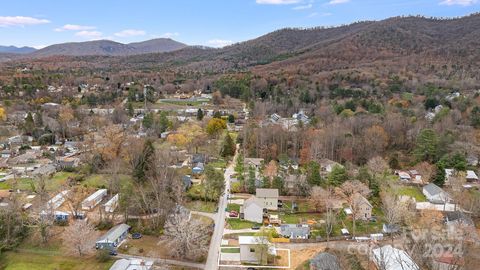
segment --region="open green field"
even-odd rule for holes
[[[110,268],[114,261],[110,261],[103,263],[96,261],[95,258],[83,258],[69,257],[57,252],[37,250],[25,250],[20,251],[13,251],[4,253],[0,257],[0,269],[9,270],[84,270],[107,270]]]
[[[255,225],[260,226],[261,224],[248,221],[242,220],[238,218],[228,218],[227,221],[227,223],[230,228],[230,229],[237,230],[244,229],[248,229]]]
[[[421,190],[417,187],[407,186],[403,186],[393,191],[398,195],[403,195],[413,197],[418,202],[425,202],[427,201]]]
[[[191,210],[201,212],[214,213],[217,206],[218,205],[214,202],[212,202],[206,201],[208,202],[198,200],[194,200],[186,203],[186,207]]]
[[[296,214],[284,213],[286,214],[280,213],[276,213],[274,214],[278,214],[282,222],[282,224],[296,224],[303,223],[309,220],[318,220],[322,218],[322,214],[318,213],[312,214],[304,213],[300,214]]]
[[[103,174],[94,174],[87,176],[82,182],[82,184],[87,186],[90,187],[97,188],[101,188],[108,187],[108,183],[111,178],[112,180],[113,175]],[[120,181],[120,187],[124,187],[128,186],[131,182],[132,181],[132,177],[127,175],[119,175],[118,177]]]

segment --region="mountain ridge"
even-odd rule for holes
[[[144,41],[126,44],[109,40],[100,40],[81,42],[70,42],[58,44],[54,44],[29,54],[30,57],[43,57],[63,55],[66,56],[85,56],[94,55],[117,56],[121,56],[150,53],[160,53],[173,51],[187,47],[187,45],[171,39],[163,38],[158,38]]]

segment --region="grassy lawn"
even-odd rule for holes
[[[208,163],[210,165],[215,168],[220,168],[225,169],[227,166],[227,162],[225,160],[221,159],[219,159],[219,160]]]
[[[237,204],[228,204],[227,207],[227,211],[236,211],[238,214],[240,211],[240,209],[241,205]]]
[[[248,229],[255,225],[260,226],[261,224],[235,218],[229,218],[228,220],[227,218],[227,223],[230,229],[237,230],[244,229]]]
[[[38,250],[38,252],[31,250],[33,251],[10,252],[4,253],[0,258],[0,269],[11,270],[55,270],[59,269],[66,270],[81,270],[85,269],[92,270],[108,270],[114,262],[113,260],[108,262],[102,263],[95,260],[95,258],[84,258],[68,257],[61,253],[44,251]]]
[[[61,186],[65,185],[68,178],[70,177],[74,177],[76,174],[77,173],[67,172],[56,172],[52,177],[52,178],[46,181],[47,187],[48,190],[53,191],[57,191]]]
[[[316,209],[310,205],[310,203],[306,201],[298,201],[300,202],[296,202],[298,207],[298,212],[309,212],[316,211]],[[290,211],[292,208],[292,202],[290,201],[283,201],[283,209],[287,211]]]
[[[226,234],[222,237],[225,239],[238,239],[238,236],[254,236],[258,233],[254,232],[248,232],[246,233],[242,233],[230,234]]]
[[[322,218],[322,214],[318,213],[314,214],[292,214],[288,213],[282,214],[283,213],[278,213],[281,220],[283,224],[296,224],[308,221],[309,220],[317,220]]]
[[[205,212],[210,213],[214,213],[216,209],[217,205],[215,202],[208,202],[196,200],[195,201],[191,201],[186,203],[186,207],[191,210],[194,211]]]
[[[82,183],[83,185],[87,185],[88,187],[99,188],[103,188],[108,186],[108,184],[109,180],[113,177],[112,175],[104,174],[92,174],[85,178],[85,179]],[[131,176],[125,175],[119,175],[120,184],[121,188],[126,186],[132,182],[132,180]]]
[[[426,198],[425,197],[421,191],[420,188],[416,187],[408,186],[403,186],[393,191],[397,194],[400,195],[404,195],[412,197],[418,202],[426,202]]]
[[[223,253],[240,253],[240,248],[222,248],[221,251]]]
[[[32,191],[32,186],[33,182],[31,178],[18,178],[17,180],[16,178],[16,183],[15,185],[15,180],[11,179],[8,180],[0,183],[0,189],[14,189],[12,188],[23,190]]]

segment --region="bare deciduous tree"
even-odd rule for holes
[[[208,226],[197,219],[191,217],[189,211],[183,207],[177,206],[176,211],[169,216],[164,228],[164,235],[167,236],[170,240],[171,253],[174,257],[186,259],[198,259],[206,255],[208,251],[209,234],[209,230]]]
[[[352,222],[353,228],[352,235],[355,236],[356,222],[357,215],[359,206],[357,202],[357,197],[359,196],[368,197],[371,191],[366,185],[361,182],[357,180],[349,181],[342,184],[338,190],[339,191],[339,195],[343,197],[346,201],[352,211]]]
[[[78,220],[69,225],[63,233],[63,239],[65,243],[65,247],[69,250],[70,253],[80,256],[86,255],[92,253],[95,239],[94,231],[94,227],[90,224],[83,220]]]

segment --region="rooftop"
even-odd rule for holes
[[[279,197],[279,193],[278,189],[265,189],[257,188],[256,191],[256,197],[271,198],[277,198]]]
[[[97,240],[97,242],[109,242],[117,239],[124,233],[130,229],[130,226],[128,225],[123,223],[115,226],[112,228],[110,230]]]

